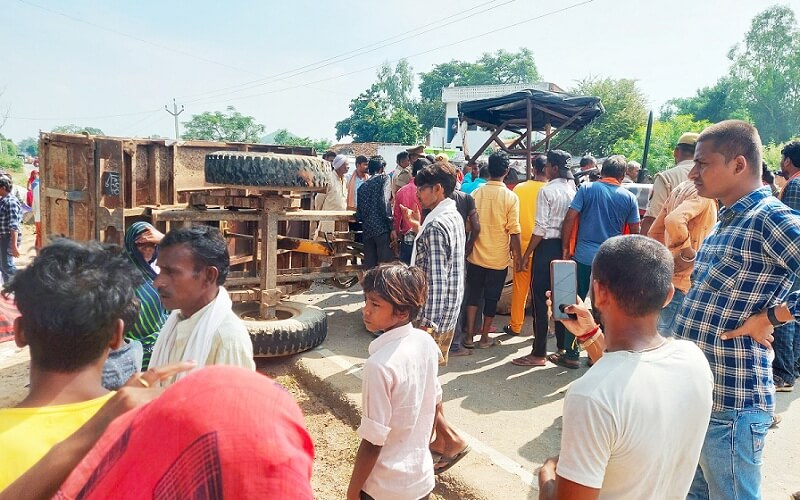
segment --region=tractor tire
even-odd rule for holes
[[[235,311],[239,314],[248,330],[253,344],[254,357],[277,357],[290,355],[306,351],[318,346],[324,341],[327,335],[327,316],[324,311],[317,307],[293,302],[283,301],[276,308],[276,320],[260,320],[248,319],[258,315],[258,307],[241,310],[234,306]]]
[[[276,188],[314,188],[322,190],[327,186],[331,167],[330,163],[317,157],[268,153],[220,151],[206,155],[204,171],[206,182],[218,185]]]

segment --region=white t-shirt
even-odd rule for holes
[[[712,402],[713,378],[706,358],[693,342],[669,339],[663,346],[651,351],[637,353],[626,351],[608,352],[582,377],[573,383],[565,398],[561,449],[556,473],[563,478],[588,487],[601,489],[599,499],[659,498],[685,498],[694,476],[710,417]]]
[[[435,484],[434,473],[429,447],[437,403],[441,401],[442,392],[438,379],[439,347],[429,334],[407,324],[384,333],[369,345],[370,355],[364,366],[362,384],[363,417],[357,433],[360,438],[382,448],[377,463],[361,489],[374,498],[382,500],[403,500],[423,498],[431,492]]]

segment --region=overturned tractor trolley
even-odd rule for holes
[[[236,143],[221,143],[200,141],[180,142],[55,134],[41,134],[40,143],[43,236],[64,235],[80,240],[96,239],[120,244],[127,226],[143,219],[165,232],[174,227],[200,223],[218,227],[225,236],[231,256],[231,269],[226,284],[236,311],[249,327],[256,357],[282,356],[319,346],[327,334],[327,318],[322,310],[289,300],[292,295],[308,289],[313,280],[324,279],[339,287],[351,287],[357,280],[361,250],[348,228],[353,212],[311,211],[313,193],[326,191],[331,165],[315,156],[313,149]],[[319,221],[335,221],[336,231],[311,239]]]

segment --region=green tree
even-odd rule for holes
[[[17,145],[19,151],[30,156],[37,156],[39,153],[39,144],[38,139],[31,137],[21,140]]]
[[[219,111],[213,112],[207,112],[197,115],[193,115],[189,121],[183,122],[184,128],[183,139],[194,140],[206,140],[226,142],[235,142],[256,143],[265,129],[264,125],[257,123],[254,117],[241,115],[233,106],[228,106],[225,114]]]
[[[779,142],[784,141],[800,130],[800,34],[794,12],[787,6],[776,5],[767,9],[755,16],[742,44],[733,48],[728,56],[732,60],[731,75],[742,83],[748,111],[764,142]]]
[[[387,62],[377,71],[377,82],[350,102],[350,116],[336,123],[337,140],[349,135],[357,142],[396,142],[404,144],[413,144],[418,142],[424,134],[415,114],[417,103],[412,99],[413,83],[412,69],[405,60],[400,60],[394,69]]]
[[[0,133],[0,170],[20,170],[23,165],[22,159],[17,156],[18,150],[14,142],[6,138]]]
[[[78,134],[101,135],[105,135],[101,129],[92,127],[84,127],[72,124],[64,125],[57,126],[52,129],[52,132],[61,133]]]
[[[275,134],[273,140],[274,144],[282,145],[304,147],[311,147],[318,151],[324,151],[330,148],[332,144],[331,142],[325,139],[312,139],[308,137],[299,137],[292,134],[286,129],[279,129]]]
[[[711,122],[716,122],[728,119],[737,119],[750,120],[745,99],[745,89],[741,81],[726,75],[719,79],[715,85],[698,90],[694,97],[686,98],[677,98],[669,100],[660,110],[660,119],[667,120],[674,116],[688,114],[694,116],[698,120],[707,120]]]
[[[681,135],[686,132],[700,132],[712,123],[708,121],[695,121],[691,115],[677,115],[665,120],[654,121],[651,135],[650,148],[648,153],[647,166],[648,172],[653,173],[660,172],[674,165],[673,151]],[[646,131],[646,124],[638,127],[630,137],[618,140],[613,146],[612,150],[616,154],[622,154],[631,160],[642,161]]]
[[[639,127],[645,124],[647,118],[646,99],[641,90],[637,88],[635,80],[629,79],[589,78],[578,82],[571,92],[578,95],[595,96],[599,97],[606,111],[575,136],[568,144],[569,150],[576,154],[593,154],[599,156],[607,156],[616,152],[613,147],[620,140],[631,137]]]
[[[535,83],[541,79],[532,52],[526,48],[522,48],[517,52],[509,52],[502,50],[492,53],[485,53],[475,62],[454,60],[436,65],[428,72],[421,73],[419,90],[421,99],[417,107],[417,117],[425,131],[434,126],[442,126],[445,114],[445,106],[441,99],[442,88],[452,85],[458,86],[506,84],[523,83]]]

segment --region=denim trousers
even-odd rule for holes
[[[659,316],[657,326],[657,330],[660,335],[664,337],[672,337],[674,332],[674,328],[677,316],[684,301],[685,295],[681,290],[675,289],[674,294],[671,300],[662,310]]]
[[[712,412],[699,463],[687,499],[740,500],[761,498],[760,493],[762,456],[768,429],[772,422],[772,416],[765,411],[754,408],[747,409]]]
[[[797,322],[791,322],[782,326],[775,328],[773,346],[775,356],[772,367],[774,375],[779,377],[789,384],[794,384],[799,375],[797,368],[797,362],[800,357],[800,329]]]
[[[4,283],[9,282],[10,278],[16,273],[16,269],[13,256],[10,249],[10,243],[11,239],[9,234],[0,235],[0,272]]]

